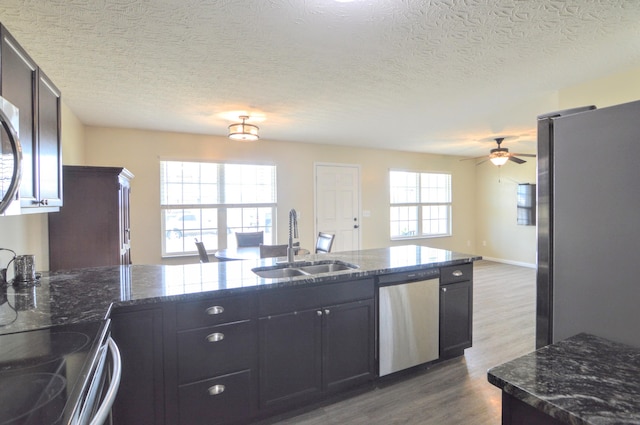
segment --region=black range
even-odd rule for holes
[[[56,326],[43,329],[0,335],[0,425],[33,424],[57,424],[70,423],[72,419],[80,414],[82,400],[95,369],[99,352],[108,331],[108,321],[96,321],[92,322]]]

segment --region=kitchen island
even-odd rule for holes
[[[628,425],[640,423],[640,349],[588,334],[583,333],[553,344],[489,370],[488,381],[503,390],[502,425],[528,424],[553,425],[565,424],[578,425]]]
[[[470,309],[460,323],[470,323],[471,265],[478,256],[412,245],[387,248],[297,257],[296,262],[339,262],[358,266],[334,272],[278,278],[262,278],[253,273],[252,268],[277,266],[277,259],[225,262],[176,266],[144,265],[94,268],[44,273],[39,285],[25,288],[4,287],[6,301],[0,310],[0,335],[62,325],[111,319],[113,336],[122,351],[123,378],[114,412],[116,423],[195,424],[247,423],[251,418],[264,417],[290,410],[348,389],[373,382],[377,378],[376,347],[376,296],[379,277],[392,274],[418,272],[437,278],[443,269],[458,273],[457,266],[465,270],[463,292]],[[467,341],[454,348],[459,355],[471,344],[469,327]],[[295,370],[299,379],[286,378]]]

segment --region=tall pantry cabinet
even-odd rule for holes
[[[131,264],[130,249],[130,184],[134,174],[121,167],[63,166],[63,186],[64,194],[63,205],[59,213],[49,213],[49,251],[51,271],[66,269]]]

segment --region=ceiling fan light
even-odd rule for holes
[[[509,156],[495,156],[491,158],[490,159],[490,160],[493,164],[497,166],[501,166],[505,164],[509,159]]]
[[[260,129],[256,126],[251,124],[247,124],[245,121],[250,117],[246,116],[240,116],[242,123],[235,123],[228,126],[229,133],[228,136],[230,139],[238,141],[255,141],[259,139],[258,130]]]

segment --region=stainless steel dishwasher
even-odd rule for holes
[[[438,359],[439,351],[439,269],[431,269],[380,276],[378,281],[379,287],[379,337],[378,342],[379,364],[379,376],[387,375],[411,367]]]

